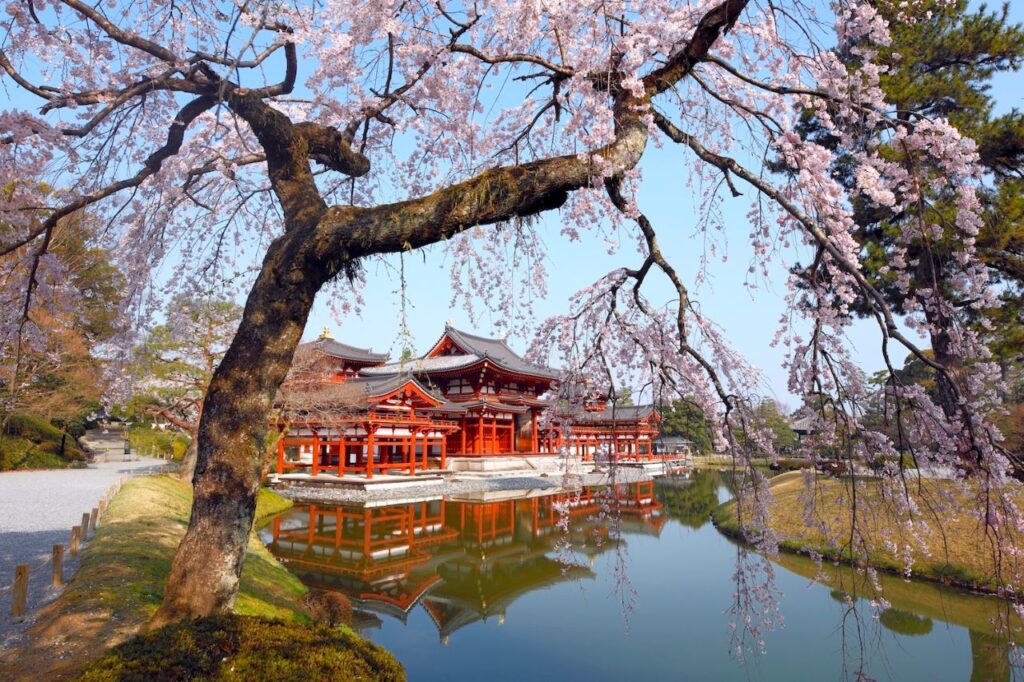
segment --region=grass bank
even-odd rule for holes
[[[32,415],[22,414],[13,414],[8,417],[6,427],[0,435],[0,470],[64,468],[85,462],[85,454],[72,436],[66,434],[46,420]]]
[[[1000,574],[1004,583],[1018,573],[1020,559],[1004,554],[999,556],[975,518],[952,512],[962,501],[962,493],[951,482],[926,479],[914,483],[911,498],[918,510],[913,520],[924,539],[923,543],[908,535],[902,506],[888,494],[877,479],[833,479],[819,477],[811,490],[807,490],[801,472],[791,472],[772,478],[769,484],[772,493],[771,526],[779,537],[781,549],[802,554],[818,553],[830,561],[851,562],[850,538],[861,548],[856,554],[863,556],[864,551],[873,567],[901,574],[906,563],[893,551],[893,545],[910,548],[911,574],[915,577],[985,592],[998,590]],[[737,501],[731,501],[717,508],[713,514],[714,523],[724,534],[740,539]],[[804,517],[809,495],[813,497],[815,511],[810,525]],[[851,502],[855,492],[857,501],[857,533],[851,533],[853,515]],[[1009,546],[1020,546],[1020,539],[1009,538]]]
[[[16,679],[66,679],[109,647],[129,638],[158,609],[175,550],[186,529],[191,502],[191,487],[171,476],[153,476],[129,480],[112,501],[94,537],[83,554],[78,571],[59,598],[41,611],[36,624],[30,629],[28,644],[13,657],[0,663],[0,671],[19,675]],[[298,579],[280,565],[253,535],[243,566],[240,592],[236,604],[236,613],[305,623],[309,620],[298,603],[307,590]],[[292,503],[269,491],[261,491],[257,508],[257,518],[266,518]]]

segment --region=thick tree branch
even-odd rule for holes
[[[318,257],[326,260],[335,259],[352,260],[371,254],[398,252],[433,244],[450,238],[471,227],[534,214],[563,205],[571,191],[590,186],[606,175],[617,176],[634,167],[643,153],[647,139],[647,127],[636,113],[623,111],[615,142],[583,157],[579,155],[560,156],[515,166],[506,166],[489,170],[471,179],[417,199],[365,209],[333,207],[326,212],[318,230]]]
[[[697,63],[705,59],[711,48],[723,32],[727,32],[738,19],[750,0],[725,0],[702,17],[689,41],[680,51],[671,56],[666,63],[643,78],[643,83],[648,97],[664,92],[683,79]]]

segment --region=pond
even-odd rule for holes
[[[886,609],[872,604],[870,583],[850,570],[827,565],[823,577],[811,561],[785,554],[774,565],[777,610],[761,611],[762,560],[722,536],[709,522],[710,510],[729,495],[718,472],[703,472],[553,495],[549,490],[490,493],[371,507],[296,505],[262,531],[269,548],[312,589],[343,593],[354,605],[353,627],[398,656],[412,680],[636,679],[755,680],[844,679],[861,672],[877,680],[1013,680],[1009,647],[993,623],[1006,609],[997,600],[931,584],[881,576]],[[751,634],[744,622],[758,628],[766,613],[775,627]],[[747,567],[740,577],[752,581],[749,589],[737,590],[738,567]]]

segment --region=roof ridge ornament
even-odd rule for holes
[[[325,325],[319,337],[321,339],[334,340],[330,330],[329,326]]]

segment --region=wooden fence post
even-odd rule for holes
[[[88,539],[88,534],[90,522],[90,513],[83,513],[82,517],[80,538],[83,542]]]
[[[76,556],[79,548],[80,536],[80,530],[79,526],[74,526],[71,531],[70,552],[71,556]]]
[[[63,544],[55,544],[53,547],[53,557],[52,564],[53,568],[52,575],[52,584],[55,588],[61,586],[63,581],[63,556],[64,548]]]
[[[24,615],[26,607],[27,598],[29,566],[26,564],[16,565],[12,597],[11,616],[15,619],[21,619]]]
[[[94,532],[97,524],[98,514],[98,508],[92,508],[90,516],[90,531]]]

